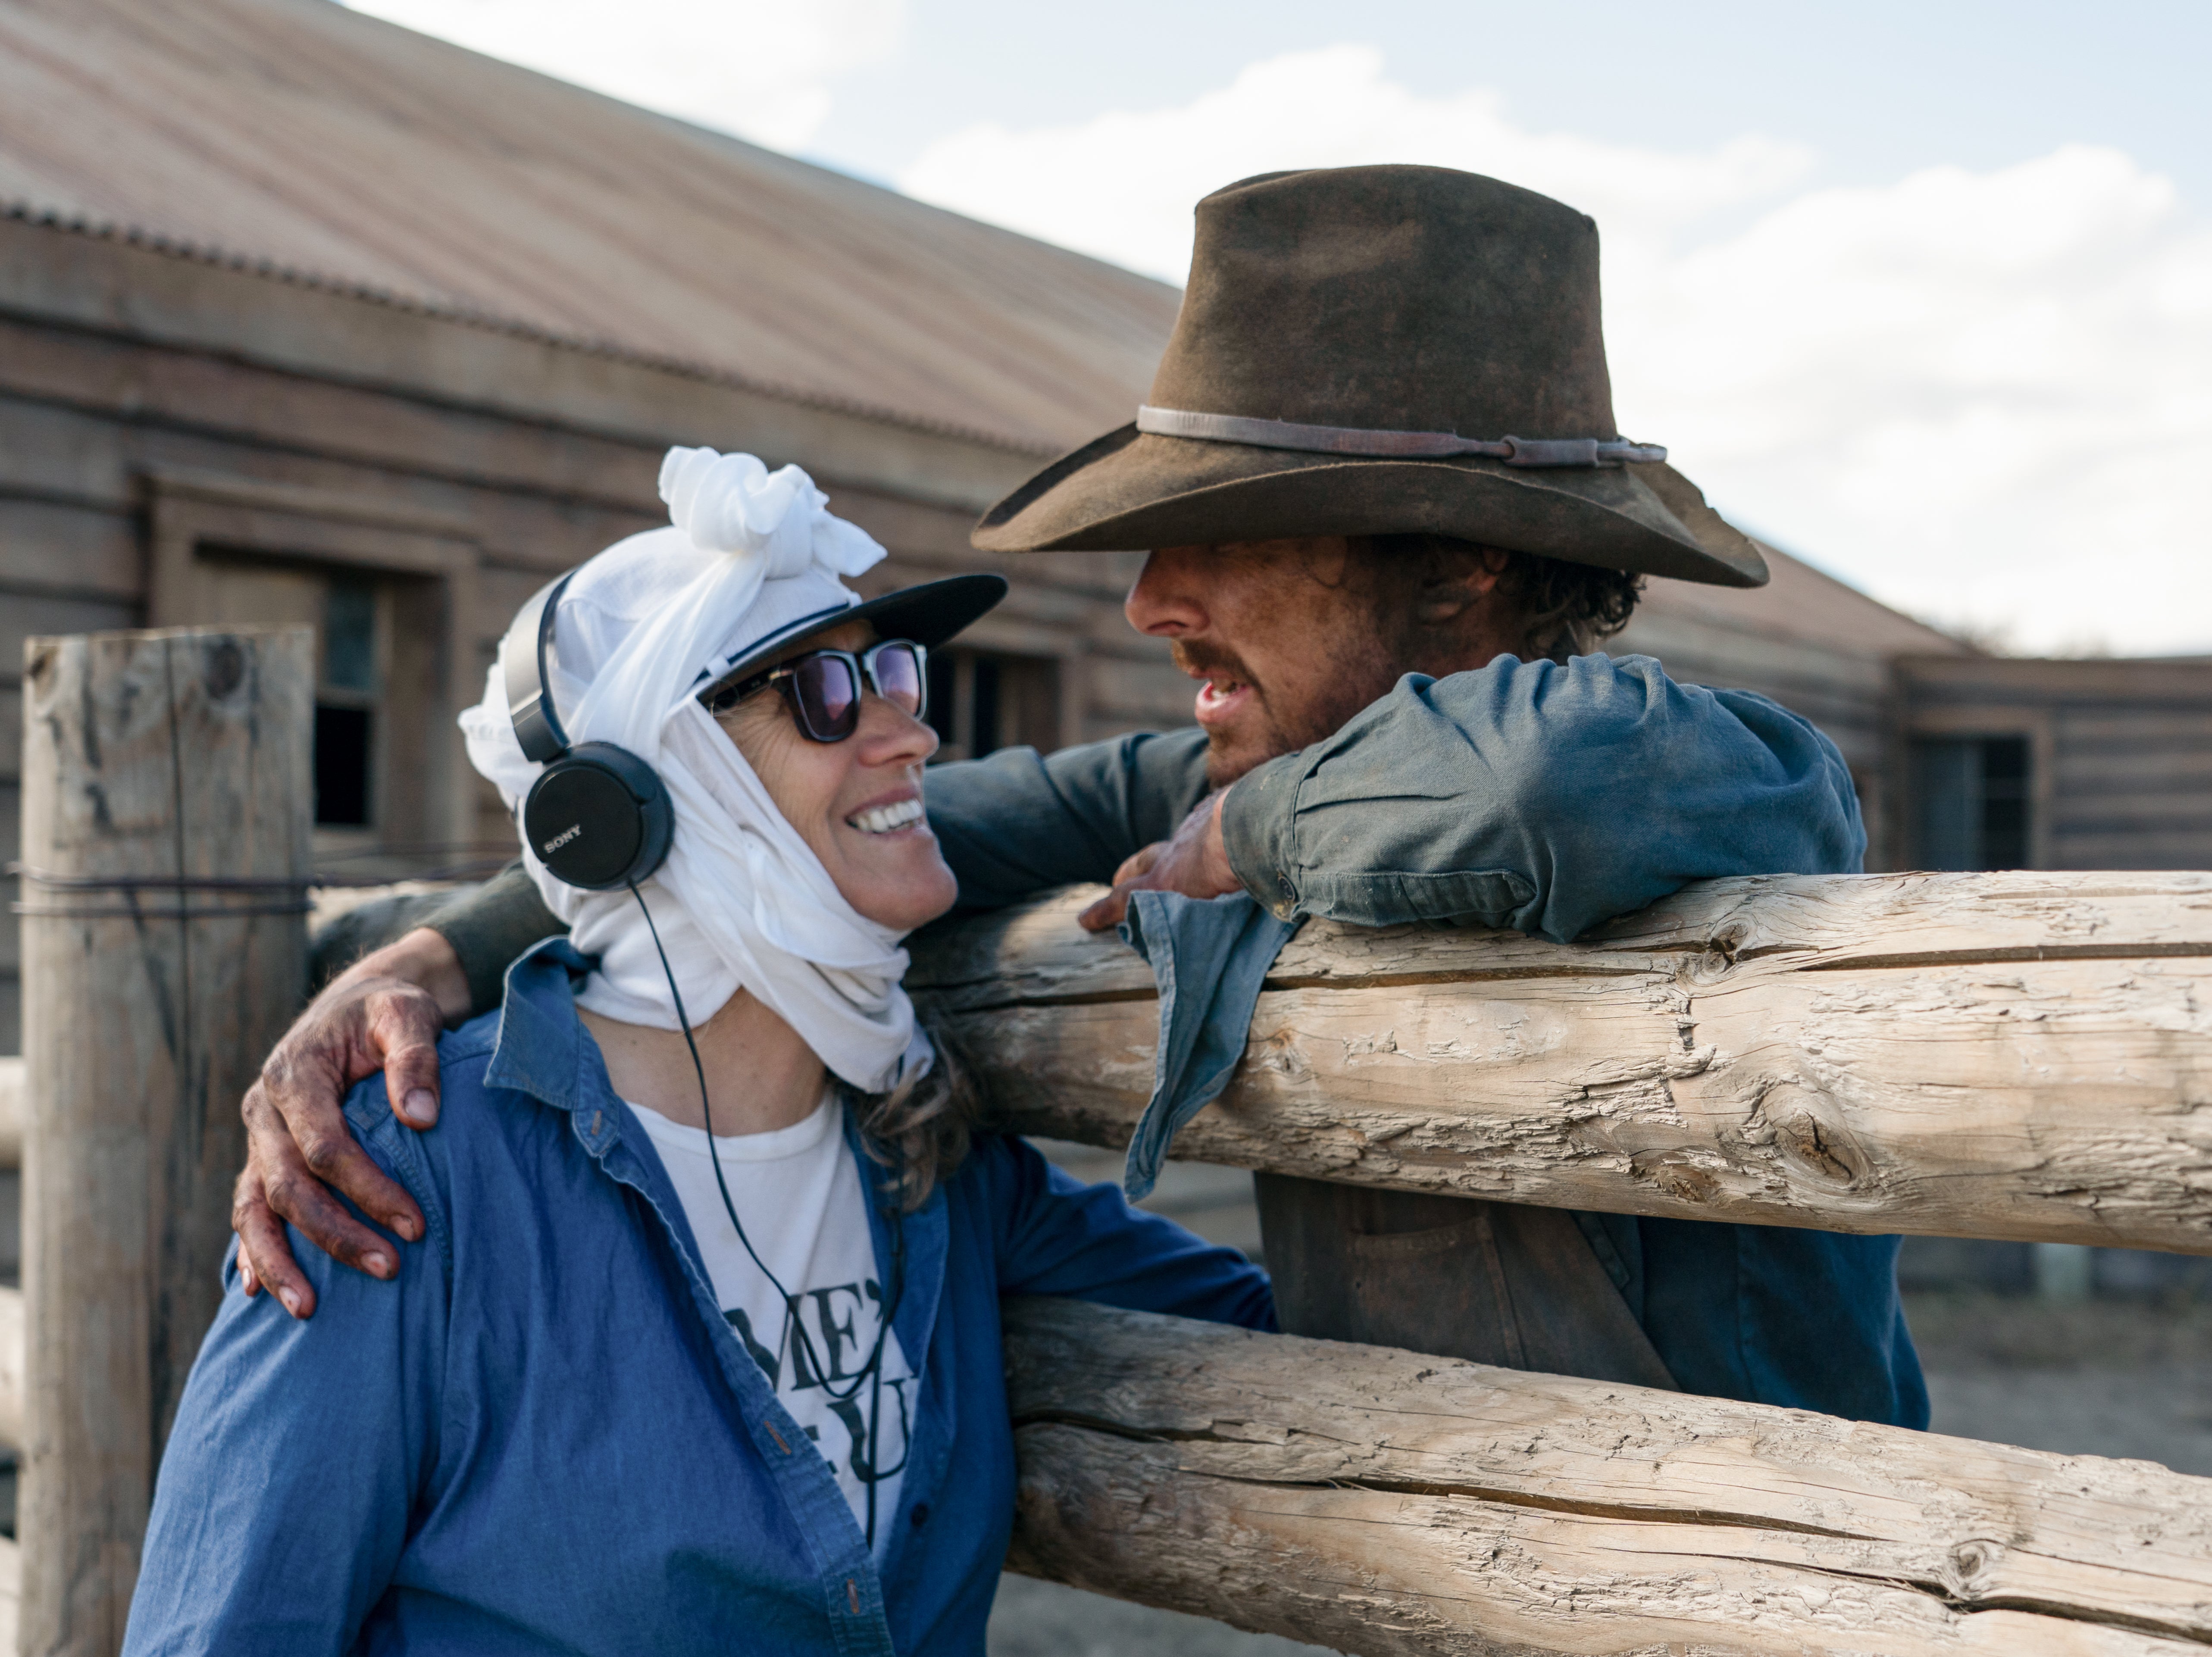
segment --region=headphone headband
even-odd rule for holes
[[[548,674],[559,599],[576,572],[573,569],[542,588],[527,601],[514,622],[500,649],[505,690],[516,736],[526,757],[538,764],[549,764],[571,746],[556,710]]]

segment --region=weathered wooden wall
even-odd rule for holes
[[[2212,1253],[2212,875],[2006,875],[1755,877],[1701,883],[1571,946],[1501,933],[1308,926],[1280,955],[1261,996],[1243,1063],[1227,1092],[1182,1130],[1176,1154],[1200,1162],[1548,1205],[1858,1231],[2057,1241]],[[1158,1016],[1149,968],[1116,939],[1074,926],[1083,892],[957,925],[918,939],[909,983],[975,1055],[1010,1123],[1022,1131],[1097,1144],[1124,1144],[1152,1087]]]
[[[2037,866],[2057,869],[2212,868],[2212,660],[2094,659],[2045,661],[1915,657],[1894,664],[1901,737],[2015,736],[2027,739],[2032,786],[2032,859]]]
[[[630,531],[666,520],[654,487],[660,453],[674,441],[750,450],[807,466],[842,511],[878,537],[894,555],[863,584],[872,590],[974,568],[1004,567],[1017,576],[1013,595],[969,637],[977,647],[1052,659],[1060,667],[1064,740],[1188,719],[1188,683],[1120,616],[1131,561],[1097,555],[987,560],[966,544],[975,514],[1043,455],[902,425],[161,252],[0,215],[0,862],[15,857],[21,770],[22,641],[27,636],[211,622],[176,570],[198,543],[432,582],[448,608],[434,640],[439,682],[423,724],[429,764],[455,799],[488,804],[461,763],[451,714],[478,695],[495,640],[523,599],[548,577]],[[15,918],[0,915],[0,1053],[17,1052],[20,949]],[[447,841],[506,835],[503,816],[465,806],[425,837]]]
[[[1780,1410],[1052,1301],[1009,1303],[1006,1369],[1021,1471],[1012,1569],[1368,1657],[1530,1657],[1550,1653],[1786,1657],[1817,1653],[1913,1657],[2200,1654],[2212,1641],[2212,1484],[2143,1463],[2062,1456]]]

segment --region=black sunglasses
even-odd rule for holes
[[[881,641],[860,653],[829,648],[811,652],[740,680],[708,688],[699,697],[711,715],[720,716],[755,694],[771,687],[780,689],[802,736],[818,744],[837,743],[851,737],[858,728],[863,684],[907,714],[921,719],[927,707],[927,648],[908,640]]]

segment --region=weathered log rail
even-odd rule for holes
[[[1504,933],[1310,925],[1283,952],[1267,982],[1237,1079],[1182,1132],[1176,1153],[1195,1160],[1389,1187],[1613,1211],[1874,1232],[1904,1232],[2212,1253],[2212,875],[2008,873],[1730,879],[1703,883],[1569,946]],[[1151,1089],[1158,1011],[1148,968],[1115,938],[1079,931],[1081,891],[940,930],[917,941],[909,985],[972,1053],[1014,1128],[1091,1144],[1123,1145]]]
[[[1021,1469],[1012,1568],[1089,1588],[1376,1657],[1523,1657],[1536,1653],[1881,1654],[1887,1657],[2203,1653],[2212,1642],[2212,1483],[2144,1463],[2056,1455],[1814,1415],[1049,1301],[1008,1303],[1007,1370]]]

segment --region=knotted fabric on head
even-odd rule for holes
[[[669,788],[675,828],[668,859],[641,888],[695,1027],[744,988],[785,1018],[836,1076],[864,1091],[881,1091],[926,1071],[931,1056],[901,982],[908,961],[898,935],[854,911],[732,742],[696,699],[698,690],[760,641],[817,616],[825,628],[860,599],[838,579],[860,574],[886,555],[867,534],[826,511],[826,498],[796,465],[770,472],[755,456],[677,447],[665,457],[659,481],[672,525],[633,536],[598,554],[568,582],[556,619],[550,688],[571,742],[611,742],[652,764]],[[526,841],[523,859],[549,908],[568,924],[575,947],[599,962],[576,998],[607,1017],[674,1030],[679,1019],[645,918],[629,890],[590,893],[551,877]],[[471,761],[514,810],[543,768],[521,754],[496,663],[483,703],[460,716]]]

